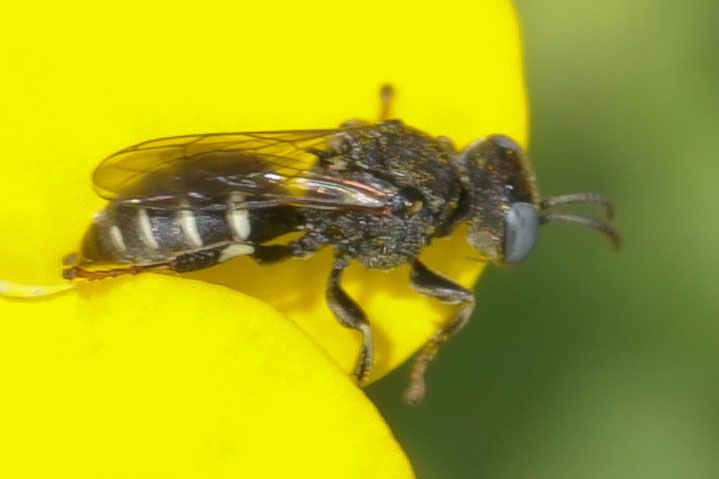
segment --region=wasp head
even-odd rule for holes
[[[468,221],[470,228],[468,240],[474,249],[478,251],[483,258],[496,263],[512,263],[521,260],[532,248],[536,239],[539,222],[537,211],[538,199],[534,181],[534,175],[529,166],[524,150],[511,138],[501,135],[493,135],[474,142],[461,153],[461,168],[465,189],[468,193]]]
[[[613,208],[609,201],[598,195],[587,193],[560,196],[540,201],[536,188],[534,175],[523,149],[511,138],[501,135],[492,135],[470,144],[461,154],[459,167],[465,189],[468,193],[467,221],[470,227],[468,241],[483,258],[494,263],[514,263],[520,261],[531,251],[537,238],[539,225],[555,220],[582,224],[596,229],[608,236],[617,249],[620,244],[619,236],[613,228],[604,222],[589,217],[543,212],[556,205],[567,203],[596,203],[605,207],[608,218],[613,217]]]

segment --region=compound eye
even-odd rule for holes
[[[534,245],[537,237],[539,224],[536,210],[534,206],[529,203],[517,202],[510,205],[509,210],[506,215],[505,248],[504,261],[507,263],[515,263],[521,260],[530,252]]]
[[[519,144],[513,139],[507,136],[497,134],[489,136],[493,143],[503,148],[517,152],[523,152],[523,150]]]

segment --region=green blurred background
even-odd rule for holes
[[[618,210],[616,221],[626,244],[618,255],[603,236],[584,228],[562,223],[544,227],[534,253],[521,264],[503,269],[489,268],[478,283],[478,307],[471,324],[444,349],[428,374],[429,394],[422,406],[409,408],[400,401],[410,368],[404,367],[367,389],[412,460],[419,478],[719,478],[719,114],[719,2],[712,0],[686,2],[558,0],[546,2],[515,0],[524,31],[527,75],[532,113],[531,154],[544,195],[589,191],[601,192],[614,200]],[[598,207],[576,210],[598,213]]]

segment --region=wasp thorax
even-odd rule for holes
[[[511,138],[501,135],[493,135],[472,143],[463,152],[461,158],[465,187],[470,194],[470,213],[467,220],[470,225],[468,241],[483,257],[490,261],[498,263],[512,263],[521,260],[531,249],[535,241],[538,224],[536,209],[538,198],[534,182],[534,176],[528,164],[524,150]]]

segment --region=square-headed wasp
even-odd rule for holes
[[[151,140],[123,150],[105,159],[93,173],[94,188],[110,203],[95,216],[79,251],[62,274],[67,279],[83,278],[92,280],[158,270],[185,272],[206,268],[244,254],[264,263],[305,256],[331,245],[336,256],[326,284],[326,300],[341,325],[359,330],[364,338],[354,374],[361,383],[367,380],[373,361],[374,348],[371,327],[362,309],[341,287],[342,272],[353,259],[372,269],[390,269],[405,264],[411,264],[410,281],[415,291],[458,306],[457,313],[436,332],[416,359],[405,400],[414,404],[424,396],[424,372],[440,344],[467,322],[474,308],[474,293],[419,262],[419,253],[435,239],[449,235],[463,222],[469,225],[468,241],[484,260],[498,264],[515,263],[523,259],[534,245],[539,225],[554,220],[580,223],[605,233],[618,248],[619,236],[608,224],[594,218],[546,212],[555,205],[580,202],[601,204],[611,219],[613,212],[610,202],[595,194],[575,194],[540,200],[525,152],[512,138],[496,134],[477,140],[458,152],[447,138],[437,138],[390,118],[391,87],[382,87],[382,120],[375,124],[352,121],[337,129],[290,131],[200,134]],[[292,231],[302,235],[281,245],[267,243]]]

